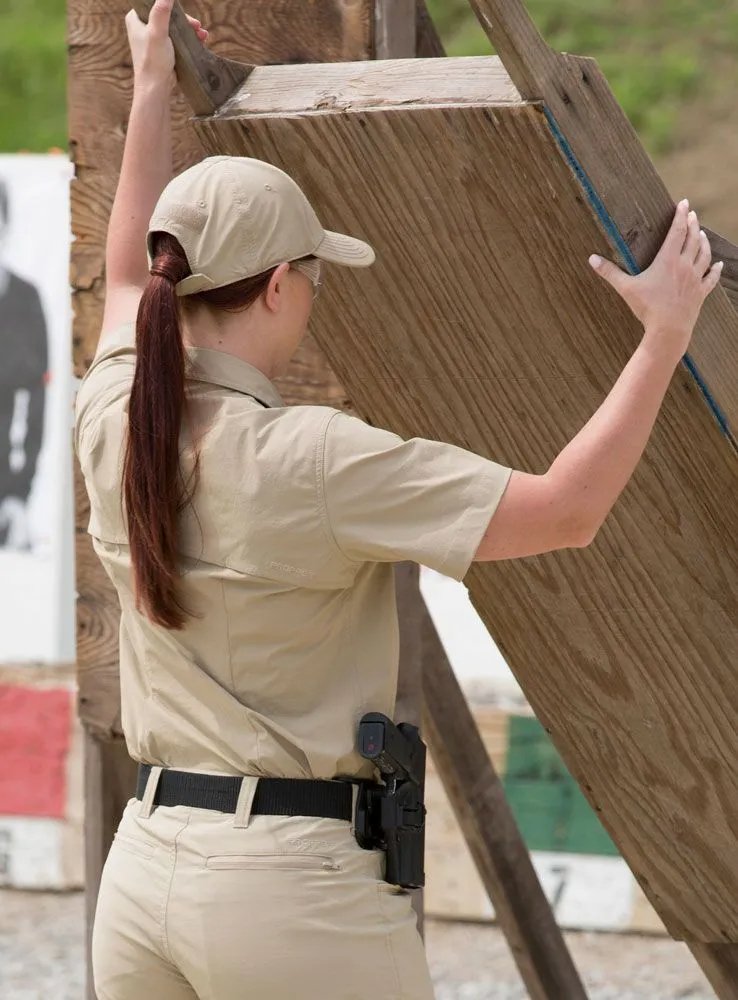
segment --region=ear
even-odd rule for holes
[[[267,308],[273,312],[278,312],[284,300],[284,284],[286,276],[290,269],[289,263],[281,263],[275,270],[271,277],[264,296],[264,301]]]

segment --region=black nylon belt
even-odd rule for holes
[[[255,814],[310,816],[348,820],[352,820],[352,783],[348,781],[303,779],[265,778],[259,777],[251,811]],[[241,776],[211,775],[165,768],[160,775],[154,799],[154,805],[170,806],[185,805],[231,813],[235,811],[242,780]],[[139,763],[136,799],[143,799],[151,766]]]

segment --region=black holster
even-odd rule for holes
[[[407,888],[418,888],[424,885],[425,808],[424,795],[426,747],[420,737],[418,728],[408,723],[395,724],[381,713],[368,713],[361,720],[359,730],[359,753],[376,764],[385,784],[366,782],[360,784],[354,820],[355,836],[360,846],[366,849],[382,849],[386,851],[386,881]]]

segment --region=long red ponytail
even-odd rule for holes
[[[189,615],[179,595],[178,540],[179,513],[191,501],[197,482],[197,455],[192,478],[186,484],[180,468],[180,432],[186,416],[185,364],[186,358],[180,323],[181,300],[175,292],[175,284],[192,273],[183,250],[176,238],[164,232],[154,235],[153,274],[142,295],[136,321],[136,367],[129,402],[128,432],[123,467],[123,489],[137,609],[155,623],[169,629],[182,629]],[[216,309],[235,311],[248,308],[265,291],[271,272],[192,296]]]

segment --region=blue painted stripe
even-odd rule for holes
[[[608,235],[621,254],[629,271],[633,274],[641,273],[635,258],[582,167],[576,158],[570,145],[562,132],[549,108],[544,105],[544,110],[550,129],[581,184],[593,209],[596,213]],[[683,360],[724,434],[731,438],[731,431],[726,417],[690,355],[686,354]]]

